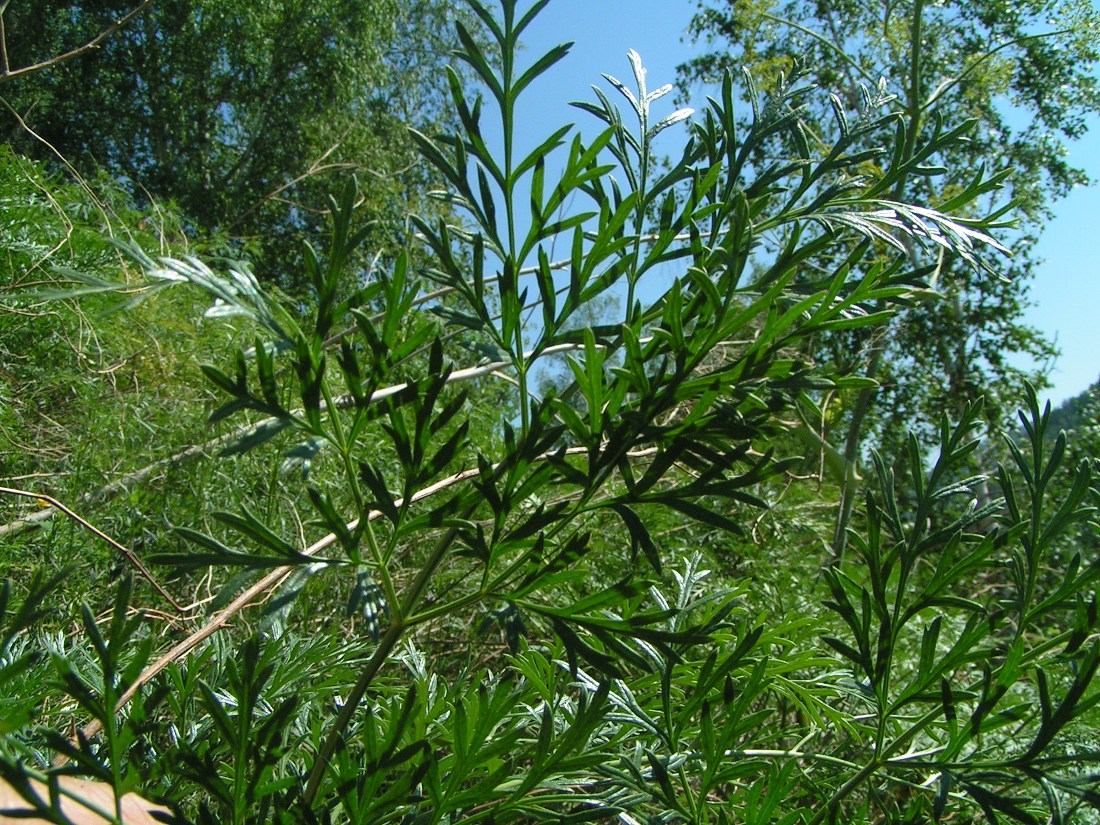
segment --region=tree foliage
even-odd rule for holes
[[[335,174],[356,170],[365,180],[366,212],[376,223],[372,247],[392,253],[404,245],[404,217],[413,206],[424,212],[425,173],[407,139],[405,124],[431,124],[446,116],[438,89],[433,82],[451,46],[449,4],[426,0],[413,2],[329,0],[273,0],[250,3],[204,0],[184,3],[154,3],[94,50],[39,74],[14,79],[4,87],[8,136],[22,152],[53,161],[55,151],[87,176],[101,169],[126,182],[136,197],[176,202],[192,224],[242,242],[269,275],[292,275],[299,247],[294,234],[322,228],[326,194]],[[44,0],[11,4],[3,13],[12,65],[30,64],[61,54],[92,36],[131,6],[121,0],[60,3]],[[24,133],[14,118],[19,117],[35,134]]]
[[[1055,201],[1088,178],[1067,160],[1067,143],[1084,134],[1088,117],[1100,109],[1100,95],[1095,74],[1100,38],[1100,21],[1091,3],[1072,0],[1054,3],[959,2],[931,3],[918,0],[876,6],[862,3],[762,2],[742,0],[731,4],[701,3],[690,32],[711,49],[681,68],[683,83],[719,80],[724,67],[748,66],[764,77],[786,70],[796,56],[819,86],[850,108],[861,86],[874,87],[883,77],[903,116],[904,140],[916,141],[934,129],[971,123],[967,136],[927,159],[900,183],[900,190],[933,203],[949,199],[978,170],[1012,170],[1004,185],[1015,204],[1014,257],[994,278],[959,264],[949,253],[913,254],[932,267],[931,283],[946,299],[908,314],[876,343],[863,336],[839,338],[819,351],[819,356],[854,363],[871,361],[882,384],[880,430],[895,443],[915,421],[930,421],[944,408],[960,413],[967,399],[986,394],[994,422],[1003,424],[1009,410],[998,400],[1015,397],[1025,376],[1038,379],[1030,363],[1041,367],[1053,357],[1053,347],[1023,321],[1028,285],[1037,262],[1030,250]],[[818,147],[823,124],[832,118],[830,99],[822,95],[803,113],[809,145]],[[861,171],[874,176],[882,173],[873,161]]]

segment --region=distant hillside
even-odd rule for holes
[[[1063,429],[1068,431],[1078,429],[1083,425],[1095,423],[1100,412],[1100,378],[1094,384],[1078,395],[1065,401],[1052,411],[1050,433],[1056,433]]]

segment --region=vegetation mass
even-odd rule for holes
[[[1051,348],[1019,321],[1030,259],[1011,256],[1079,173],[1007,134],[998,99],[1009,91],[1033,109],[1040,127],[1072,137],[1095,106],[1096,14],[1078,4],[894,3],[879,20],[859,4],[703,5],[694,29],[721,47],[683,73],[714,82],[701,112],[668,106],[672,85],[652,86],[637,53],[574,107],[599,127],[587,141],[568,123],[528,144],[517,122],[522,100],[548,93],[568,43],[534,55],[521,48],[547,2],[447,3],[195,2],[0,4],[1,89],[11,135],[0,153],[0,235],[5,255],[0,334],[0,792],[0,812],[54,822],[137,821],[133,792],[160,805],[149,820],[207,823],[681,822],[738,823],[1092,822],[1100,820],[1097,424],[1095,397],[1053,414],[1006,351],[1045,355]],[[1065,18],[1047,34],[1040,13]]]

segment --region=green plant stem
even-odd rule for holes
[[[843,562],[847,543],[847,530],[852,514],[857,491],[855,481],[864,422],[871,410],[877,395],[876,388],[865,388],[859,391],[845,439],[844,460],[847,469],[841,491],[841,499],[833,537],[832,564],[838,566]],[[922,51],[923,11],[925,0],[916,0],[912,14],[912,26],[910,42],[911,58],[907,107],[908,125],[901,161],[906,162],[913,156],[920,127],[923,107],[920,98]],[[886,336],[882,335],[871,343],[871,354],[866,375],[872,379],[878,375],[885,352]],[[893,197],[899,201],[905,189],[906,176],[901,174],[894,188]]]
[[[513,89],[515,70],[516,40],[513,15],[504,14],[504,35],[505,43],[502,48],[502,87],[504,98],[501,108],[505,189],[504,193],[508,243],[508,248],[504,265],[504,278],[516,300],[516,312],[521,313],[523,308],[519,306],[519,278],[522,262],[515,258],[518,250],[515,205],[514,143],[515,97]],[[513,340],[506,343],[511,350],[519,386],[520,418],[520,428],[522,433],[529,431],[531,420],[527,363],[524,353],[523,325],[517,316]]]
[[[357,473],[353,472],[350,462],[350,449],[339,414],[339,406],[337,400],[333,399],[327,381],[322,383],[322,390],[331,430],[329,441],[339,450],[344,465],[348,484],[354,500],[357,512],[362,513],[365,508],[359,483]]]
[[[847,544],[847,532],[857,495],[858,459],[864,420],[872,408],[876,393],[873,388],[864,388],[859,391],[845,439],[843,461],[845,469],[841,487],[838,515],[834,530],[832,556],[832,565],[839,566],[843,563]],[[879,370],[885,350],[885,344],[874,342],[872,346],[872,352],[867,371],[867,376],[874,376]]]
[[[318,792],[329,762],[350,725],[362,699],[376,676],[409,626],[404,620],[396,618],[379,641],[378,645],[340,711],[331,729],[318,752],[309,776],[304,794],[304,805],[311,806]],[[406,593],[404,603],[401,607],[401,616],[412,614],[430,580],[450,549],[459,529],[456,525],[451,527],[442,535]]]
[[[103,687],[102,706],[105,724],[103,733],[110,753],[110,769],[115,809],[114,812],[118,822],[122,823],[122,796],[119,792],[122,782],[122,766],[124,761],[121,744],[119,740],[118,718],[113,710],[117,701],[117,694],[113,658],[109,649],[111,643],[108,643],[107,655],[102,658]]]
[[[854,70],[866,80],[872,87],[878,80],[861,67],[857,61],[846,54],[841,47],[820,33],[789,19],[766,12],[761,12],[760,17],[771,22],[787,26],[817,41],[827,49],[831,51],[850,68]]]
[[[404,632],[405,626],[395,621],[381,638],[375,651],[365,666],[351,692],[345,700],[331,730],[319,749],[310,772],[303,798],[304,803],[307,807],[311,806],[318,792],[329,762],[352,721],[362,699],[373,680],[387,660]]]
[[[816,813],[807,825],[817,825],[825,820],[838,805],[867,779],[883,766],[891,763],[891,756],[934,720],[942,715],[942,709],[938,707],[927,713],[895,740],[876,752],[876,757],[845,782]]]
[[[726,757],[767,758],[784,758],[804,760],[819,762],[849,769],[856,768],[859,766],[847,760],[825,754],[799,750],[761,749],[739,749],[725,751]]]
[[[628,287],[626,301],[625,323],[629,325],[635,323],[635,293],[638,280],[638,272],[645,216],[646,196],[650,149],[648,131],[647,103],[644,98],[648,90],[644,87],[639,89],[641,110],[639,114],[640,134],[640,147],[638,187],[631,266],[627,274]]]
[[[699,822],[701,819],[700,815],[701,811],[701,801],[690,791],[695,788],[697,783],[693,783],[686,771],[684,765],[681,765],[677,772],[679,776],[680,783],[680,787],[686,791],[684,795],[689,813],[688,821],[693,822]]]
[[[333,399],[327,380],[321,386],[331,428],[329,440],[337,450],[341,458],[347,485],[351,492],[360,523],[364,524],[364,531],[369,551],[384,594],[392,610],[397,611],[399,607],[394,585],[373,529],[368,507],[363,497],[357,471],[352,456],[352,446],[348,442],[339,414],[340,398]],[[361,414],[357,408],[356,415]]]
[[[476,604],[497,592],[518,572],[526,568],[534,556],[534,550],[528,550],[515,559],[500,573],[476,592],[437,606],[418,614],[406,614],[406,625],[410,628]],[[578,500],[577,505],[571,514],[561,516],[553,526],[545,532],[546,539],[552,539],[575,522],[577,518],[596,509],[585,506],[590,502],[590,497],[582,494]],[[652,456],[658,451],[656,447],[628,453],[629,458],[640,458]],[[611,471],[613,465],[609,465],[602,478]],[[603,485],[598,481],[595,489],[600,489]],[[549,456],[540,456],[538,460],[543,460]]]
[[[1043,440],[1041,434],[1037,434],[1031,439],[1034,462],[1033,477],[1025,480],[1030,498],[1029,506],[1030,512],[1029,526],[1026,537],[1022,537],[1026,559],[1025,585],[1024,592],[1020,598],[1019,618],[1015,632],[1016,638],[1021,639],[1026,631],[1029,608],[1035,600],[1043,540],[1043,529],[1042,518],[1048,468],[1045,461]]]
[[[237,724],[233,770],[233,822],[242,824],[246,821],[248,801],[247,796],[247,788],[248,780],[247,771],[250,746],[250,730],[251,714],[253,709],[250,703],[243,706],[238,705],[236,718]],[[244,695],[250,700],[251,684]]]

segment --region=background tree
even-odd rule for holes
[[[991,414],[1004,416],[997,400],[1018,390],[1022,376],[1036,377],[1027,360],[1045,361],[1054,354],[1051,345],[1021,321],[1036,261],[1030,249],[1057,199],[1088,178],[1066,160],[1068,142],[1084,133],[1087,117],[1100,109],[1095,69],[1100,41],[1100,18],[1090,3],[1073,0],[1047,3],[965,2],[929,3],[919,0],[883,4],[791,2],[776,3],[739,0],[726,4],[701,3],[690,34],[714,47],[679,70],[683,83],[710,82],[728,67],[748,66],[765,77],[787,69],[797,54],[822,90],[840,96],[849,107],[858,98],[860,85],[872,87],[883,77],[904,115],[908,145],[943,121],[955,125],[974,119],[968,138],[923,164],[946,168],[947,179],[931,178],[917,170],[906,178],[902,189],[919,197],[947,198],[979,168],[1013,170],[1005,183],[1017,205],[1012,261],[998,266],[997,277],[963,268],[949,255],[925,252],[922,261],[935,267],[929,278],[946,299],[906,315],[874,346],[865,339],[833,341],[830,358],[868,361],[878,348],[886,353],[877,363],[884,386],[880,394],[882,417],[902,429],[915,419],[944,408],[957,411],[967,398],[981,392],[991,395]],[[816,101],[805,114],[811,142],[832,114],[827,103]],[[864,172],[876,176],[878,168],[869,163]]]
[[[1052,414],[1052,427],[1069,431],[1084,431],[1091,427],[1095,428],[1100,422],[1100,381],[1096,381],[1085,390],[1072,398],[1066,400],[1055,409]],[[1094,452],[1095,456],[1100,457],[1100,450]]]
[[[882,77],[902,114],[897,151],[911,154],[922,137],[943,127],[973,121],[966,139],[919,161],[893,189],[894,196],[913,196],[930,203],[946,203],[979,169],[1012,171],[1004,182],[1016,204],[1012,261],[998,263],[996,272],[975,270],[944,250],[905,249],[912,260],[928,266],[928,283],[944,297],[901,314],[884,330],[821,337],[816,343],[813,356],[850,368],[865,367],[881,384],[836,401],[818,417],[824,436],[854,469],[867,442],[898,456],[909,428],[928,439],[935,431],[916,422],[933,422],[943,409],[957,416],[970,398],[987,397],[986,418],[998,427],[1008,423],[1008,412],[1026,378],[1042,386],[1041,368],[1056,354],[1052,344],[1022,320],[1036,260],[1031,251],[1055,200],[1088,178],[1066,161],[1066,143],[1084,133],[1087,115],[1100,110],[1100,96],[1095,71],[1100,41],[1100,17],[1088,0],[1060,0],[1056,3],[964,2],[929,3],[921,0],[884,3],[736,0],[730,3],[701,2],[689,33],[714,48],[679,68],[683,84],[713,81],[725,68],[747,66],[766,78],[787,70],[797,54],[814,81],[841,106],[852,106],[862,86],[874,88]],[[807,102],[804,139],[814,146],[834,113],[826,98]],[[832,542],[839,551],[855,492],[850,483],[843,490],[846,502]],[[875,178],[882,172],[871,158],[861,171]]]
[[[434,0],[321,0],[267,0],[250,4],[223,0],[154,3],[94,49],[43,72],[5,83],[7,137],[21,152],[55,161],[55,151],[87,176],[100,169],[124,181],[139,200],[176,201],[193,226],[218,233],[255,259],[260,272],[289,275],[300,248],[291,235],[319,231],[332,172],[359,171],[368,215],[375,221],[371,249],[392,251],[404,245],[404,218],[411,208],[432,212],[423,198],[427,173],[408,143],[407,124],[426,128],[446,116],[440,88],[429,80],[450,52],[452,33],[450,4]],[[11,66],[29,65],[65,52],[93,37],[134,5],[118,0],[86,0],[63,3],[35,0],[8,5],[4,15]],[[16,114],[36,133],[32,137],[16,123]]]

